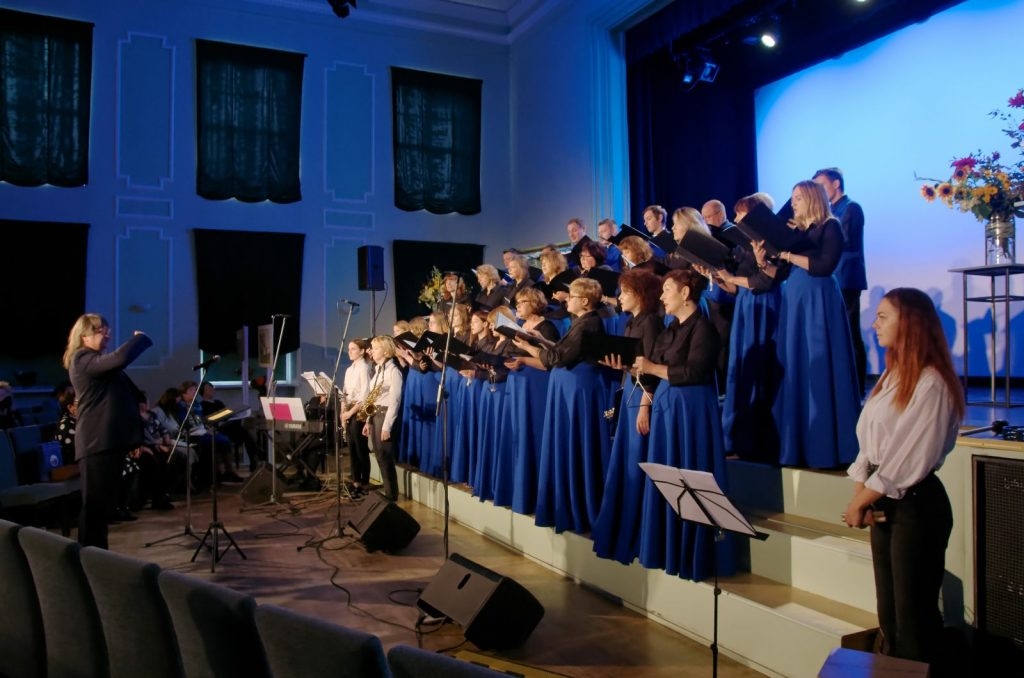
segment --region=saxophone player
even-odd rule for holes
[[[358,496],[368,491],[370,473],[369,442],[363,431],[363,423],[357,416],[368,396],[373,372],[373,364],[370,358],[371,341],[367,339],[355,339],[348,343],[348,356],[351,362],[344,374],[343,385],[344,399],[340,415],[342,432],[349,448],[350,474],[353,495]]]
[[[392,433],[400,408],[402,392],[402,374],[395,361],[395,343],[389,335],[375,336],[371,341],[371,355],[375,368],[368,396],[361,409],[361,413],[367,417],[362,431],[369,441],[369,447],[374,453],[381,471],[384,497],[392,501],[398,500],[398,488],[394,441]]]

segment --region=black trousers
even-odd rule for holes
[[[116,503],[120,486],[125,450],[103,452],[79,459],[82,505],[79,521],[78,541],[82,545],[108,549],[108,519]]]
[[[394,436],[395,432],[393,429],[391,439],[385,442],[381,439],[383,424],[386,414],[386,408],[378,408],[376,412],[369,420],[370,426],[369,447],[373,452],[380,468],[383,485],[383,492],[386,498],[392,501],[396,501],[398,497],[398,486]]]
[[[866,385],[866,352],[860,324],[860,302],[861,290],[842,289],[842,294],[845,306],[853,344],[855,361],[857,370],[858,385],[860,389],[859,394],[863,397]]]
[[[891,656],[931,663],[938,658],[942,647],[943,623],[938,604],[944,573],[944,558],[953,523],[952,509],[943,485],[934,473],[907,491],[902,500],[882,499],[874,505],[886,513],[886,522],[871,526],[871,544],[876,590],[877,612],[883,639],[882,652]]]
[[[364,422],[352,417],[346,422],[350,467],[350,474],[352,482],[364,486],[370,483],[370,458],[369,441],[362,433]]]

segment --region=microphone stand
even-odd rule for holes
[[[462,278],[461,274],[457,274],[456,290],[452,292],[451,305],[448,316],[448,328],[445,339],[445,344],[442,356],[441,371],[436,401],[435,418],[441,418],[442,434],[442,475],[444,506],[444,522],[443,539],[445,560],[447,561],[449,554],[449,525],[450,513],[448,467],[449,462],[448,455],[447,405],[445,389],[451,340],[454,332],[454,318],[458,291]]]
[[[183,421],[179,425],[177,434],[173,442],[169,459],[173,457],[178,448],[178,444],[184,432],[185,436],[186,472],[185,484],[186,490],[186,500],[185,523],[183,531],[145,544],[146,548],[183,536],[189,536],[200,542],[200,547],[204,546],[204,539],[200,538],[193,530],[191,519],[192,457],[193,451],[189,430],[186,423],[193,411],[198,398],[200,389],[197,387],[193,396],[187,407]],[[200,366],[202,370],[200,384],[204,383],[207,367]],[[215,483],[215,477],[210,481]]]
[[[273,415],[277,386],[276,373],[285,326],[288,316],[284,314],[272,315],[272,324],[274,318],[280,318],[281,321],[270,372],[270,382],[268,386],[268,399],[271,405],[270,410]],[[278,503],[276,483],[277,471],[275,451],[276,425],[276,419],[272,418],[270,422],[269,439],[269,452],[271,479],[271,494],[268,503],[274,504]]]
[[[320,540],[311,540],[297,547],[298,552],[309,546],[319,546],[335,537],[340,538],[343,532],[341,517],[342,489],[343,485],[342,480],[339,434],[340,415],[342,406],[338,396],[339,392],[336,386],[336,380],[340,364],[342,352],[347,343],[347,336],[351,319],[355,306],[352,302],[346,301],[349,307],[348,312],[344,325],[334,368],[330,382],[331,388],[331,394],[328,403],[327,412],[331,412],[330,401],[334,401],[334,423],[336,427],[334,435],[334,445],[336,492],[335,506],[336,510],[335,524],[328,536]],[[348,500],[354,499],[346,487],[344,492]]]

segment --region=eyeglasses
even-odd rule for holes
[[[111,331],[109,326],[103,326],[99,327],[91,327],[91,334],[96,334],[109,335]]]
[[[569,297],[571,299],[585,299],[586,297],[582,295],[574,295],[570,294]]]

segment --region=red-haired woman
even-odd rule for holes
[[[647,462],[652,398],[660,380],[651,375],[636,376],[630,365],[622,366],[616,355],[604,363],[617,369],[626,369],[624,392],[618,404],[618,419],[612,445],[601,508],[592,531],[595,553],[629,565],[639,553],[640,520],[645,476],[638,463]],[[639,354],[650,358],[653,354],[654,344],[664,327],[660,304],[661,278],[644,269],[632,269],[619,277],[619,300],[622,311],[630,315],[623,335],[639,339]]]
[[[870,527],[877,607],[883,654],[935,664],[940,652],[944,625],[937,603],[944,574],[944,557],[953,522],[951,505],[943,485],[935,473],[955,444],[966,404],[937,312],[929,296],[914,288],[897,288],[888,292],[879,304],[873,325],[880,346],[886,349],[885,369],[866,401],[856,428],[860,451],[847,473],[856,485],[842,518],[850,527]]]
[[[722,489],[726,491],[725,457],[715,377],[715,372],[720,342],[716,329],[700,310],[699,302],[708,280],[694,271],[674,270],[665,276],[661,298],[666,314],[674,318],[658,337],[650,359],[638,356],[635,366],[639,374],[650,374],[660,379],[653,400],[648,458],[650,462],[712,473]],[[643,567],[663,569],[670,574],[700,582],[712,574],[712,563],[717,562],[717,574],[728,575],[736,570],[732,539],[717,541],[711,528],[680,520],[653,483],[647,483],[644,490],[639,559]]]

